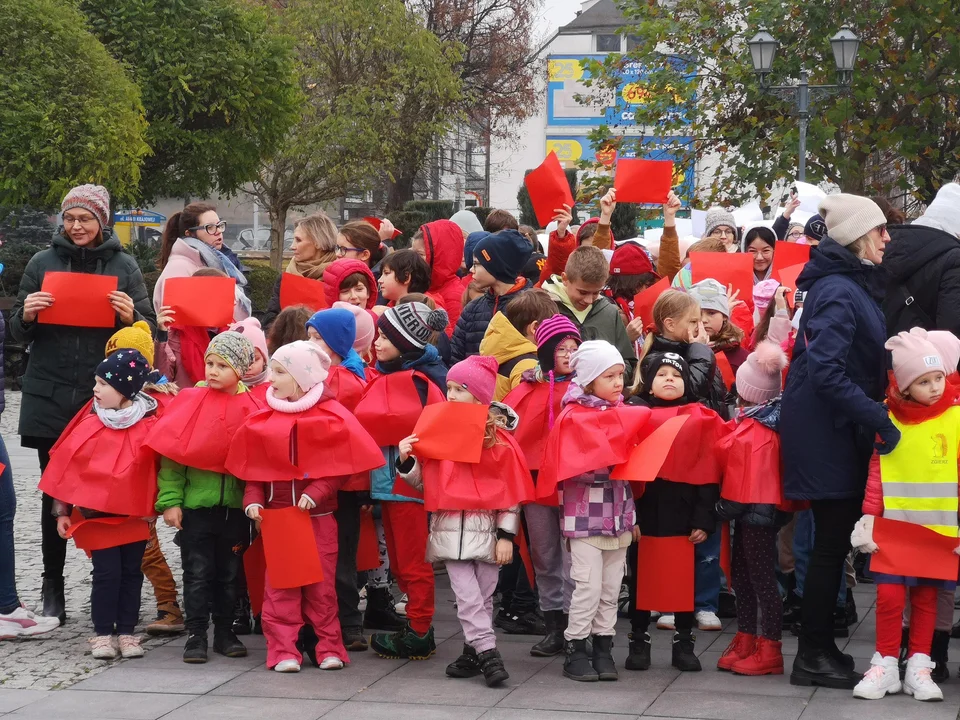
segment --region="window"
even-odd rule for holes
[[[629,52],[636,48],[640,43],[640,38],[634,35],[628,35],[626,39],[626,48],[627,52]]]
[[[597,52],[621,52],[621,36],[617,34],[598,34],[596,37]]]

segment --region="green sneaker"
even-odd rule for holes
[[[436,652],[436,646],[433,627],[431,626],[427,633],[421,636],[412,630],[409,625],[405,625],[402,629],[395,633],[378,633],[371,636],[370,646],[377,655],[389,659],[400,659],[425,660]]]

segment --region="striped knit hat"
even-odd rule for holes
[[[63,199],[61,208],[62,212],[77,208],[85,209],[95,216],[99,223],[101,228],[105,228],[109,226],[110,207],[110,197],[108,191],[102,186],[90,184],[73,187]]]
[[[402,354],[418,350],[423,350],[430,341],[433,333],[443,331],[448,323],[448,314],[442,309],[432,310],[424,303],[415,302],[398,305],[387,309],[378,321],[378,327],[382,333]]]
[[[574,323],[563,314],[556,314],[539,324],[535,333],[535,339],[538,347],[537,354],[542,374],[546,374],[554,371],[556,358],[556,347],[567,338],[573,338],[579,346],[581,342],[580,332]]]

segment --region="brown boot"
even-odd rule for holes
[[[185,628],[182,611],[176,602],[158,606],[157,619],[146,627],[147,634],[152,635],[163,635],[176,634],[182,632]]]

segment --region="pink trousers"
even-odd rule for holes
[[[271,586],[269,570],[266,574],[262,618],[262,625],[267,647],[267,667],[272,668],[283,660],[290,659],[302,662],[302,657],[296,646],[300,629],[307,621],[314,629],[317,636],[316,655],[319,662],[330,656],[339,657],[345,664],[350,662],[343,644],[338,615],[338,605],[335,586],[338,545],[337,524],[333,514],[311,518],[311,522],[320,556],[324,578],[322,582],[298,588],[278,589]]]

